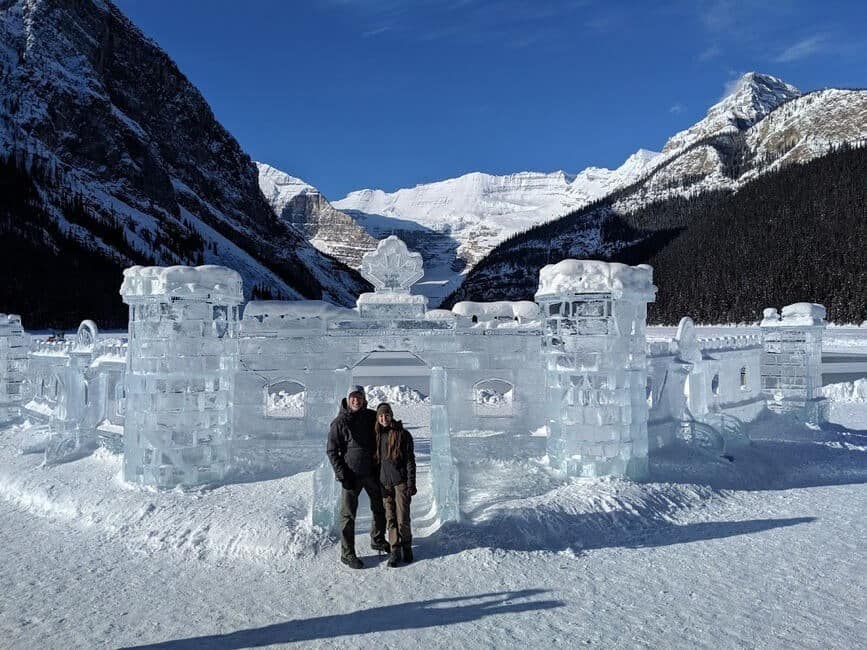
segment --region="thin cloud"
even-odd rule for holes
[[[720,32],[728,29],[735,23],[737,13],[735,10],[734,3],[730,0],[714,0],[710,2],[705,3],[701,12],[701,19],[706,28],[712,32]]]
[[[391,26],[381,26],[383,27],[376,28],[366,31],[361,34],[363,38],[370,38],[378,36],[382,34],[391,30]]]
[[[704,62],[719,56],[722,54],[722,49],[717,45],[713,45],[703,50],[699,55],[698,60]]]
[[[676,103],[669,108],[669,112],[674,114],[678,114],[684,111],[684,106],[680,103]]]
[[[802,40],[787,48],[775,58],[775,62],[786,63],[801,60],[822,52],[826,50],[827,46],[827,37],[823,34],[818,34]]]

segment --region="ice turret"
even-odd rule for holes
[[[775,412],[792,414],[812,424],[820,424],[828,419],[828,401],[821,393],[822,340],[825,324],[826,309],[823,305],[810,303],[797,303],[784,307],[779,314],[775,308],[764,309],[761,325],[763,346],[761,362],[762,390],[768,395],[768,408]]]
[[[124,426],[124,476],[127,481],[164,488],[199,485],[224,479],[228,458],[228,446],[233,430],[233,405],[235,372],[238,361],[238,305],[243,300],[240,274],[220,266],[174,267],[134,267],[125,270],[121,294],[130,307],[129,340],[126,380],[126,418]]]
[[[569,475],[591,476],[609,474],[639,477],[646,473],[648,448],[646,387],[647,375],[645,340],[646,304],[654,300],[656,289],[652,281],[652,268],[646,265],[634,266],[593,261],[565,260],[541,269],[539,289],[535,296],[545,318],[544,353],[546,359],[548,450],[551,463]]]

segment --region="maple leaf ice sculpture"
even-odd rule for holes
[[[373,284],[376,292],[408,293],[410,287],[424,276],[422,254],[409,251],[405,243],[396,236],[392,235],[379,242],[377,250],[364,254],[360,271],[362,276]]]

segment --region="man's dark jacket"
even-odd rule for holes
[[[378,470],[374,459],[376,443],[375,425],[376,419],[376,412],[366,407],[366,401],[359,411],[352,412],[348,407],[347,400],[342,399],[338,416],[332,421],[327,444],[327,455],[333,468],[336,479],[341,482],[375,474]]]

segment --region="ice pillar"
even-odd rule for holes
[[[654,300],[656,289],[652,282],[652,268],[646,265],[633,266],[593,261],[565,260],[557,264],[545,266],[540,272],[540,283],[536,298],[546,321],[543,346],[546,366],[548,452],[551,465],[572,476],[625,475],[639,479],[646,475],[648,450],[646,385],[647,373],[645,325],[647,303]]]
[[[335,478],[333,469],[329,461],[326,457],[313,473],[313,495],[311,513],[311,523],[335,535],[338,531],[337,527],[339,516],[340,499],[342,494],[341,484]],[[334,376],[334,395],[346,396],[351,384],[352,376],[351,369],[347,367],[335,369]],[[327,444],[323,443],[323,456]],[[337,405],[335,405],[335,417],[337,414]]]
[[[434,498],[440,523],[460,520],[459,485],[457,468],[452,455],[449,423],[446,402],[447,378],[445,369],[434,366],[431,370],[430,389],[431,413],[431,476]]]
[[[828,419],[828,400],[822,396],[821,387],[822,341],[826,311],[823,305],[808,303],[797,303],[783,307],[781,314],[774,308],[765,308],[761,324],[762,338],[761,377],[762,389],[768,396],[768,408],[774,412],[791,414],[813,424],[820,424]]]
[[[20,316],[0,314],[0,422],[8,422],[16,419],[20,416],[21,408],[21,392],[23,379],[27,358],[23,332]]]
[[[238,307],[243,298],[241,277],[233,270],[220,266],[176,267],[135,267],[125,270],[121,293],[130,310],[126,384],[126,412],[124,428],[124,476],[127,481],[155,487],[193,486],[222,481],[226,473],[233,422],[234,376],[238,361]]]

